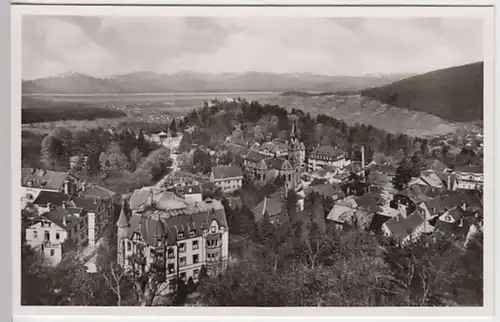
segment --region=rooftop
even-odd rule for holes
[[[481,166],[458,166],[454,168],[454,172],[471,173],[478,174],[482,174],[483,172],[483,167]]]
[[[332,157],[337,156],[344,154],[344,151],[337,149],[332,146],[328,145],[323,145],[314,149],[311,153],[312,154],[318,154],[332,156]]]
[[[69,197],[69,196],[59,192],[41,190],[36,199],[33,202],[33,204],[38,205],[45,205],[49,203],[53,205],[62,205],[64,201],[68,201]]]
[[[58,190],[62,189],[65,181],[69,176],[69,174],[65,172],[54,171],[48,170],[29,168],[22,168],[22,186],[28,187],[48,189],[51,190]]]
[[[216,167],[212,168],[212,172],[214,179],[221,179],[234,178],[243,177],[243,174],[241,168],[237,166],[219,166],[221,167]]]
[[[425,222],[423,215],[421,214],[421,210],[417,209],[411,214],[406,218],[403,215],[399,214],[392,218],[388,220],[384,224],[391,233],[393,237],[401,241],[407,238],[411,234],[413,233],[415,229]]]

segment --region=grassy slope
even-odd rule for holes
[[[466,122],[479,121],[483,119],[483,63],[479,62],[466,65],[439,70],[415,76],[384,86],[363,90],[361,95],[372,98],[391,105],[412,110],[433,114],[445,119],[462,122]]]

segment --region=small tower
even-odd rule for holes
[[[128,232],[129,222],[126,213],[126,209],[127,207],[125,199],[122,204],[120,215],[118,220],[116,224],[117,228],[117,264],[123,267],[125,266],[125,251],[126,247],[125,245]]]
[[[300,183],[301,169],[302,168],[301,163],[300,152],[301,154],[300,147],[300,142],[296,130],[296,125],[294,120],[289,138],[288,145],[288,158],[293,169],[294,173],[293,172],[292,188],[297,189]]]

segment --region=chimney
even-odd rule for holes
[[[361,160],[362,176],[364,180],[365,178],[365,158],[364,147],[362,144],[361,149]]]
[[[66,202],[64,200],[62,203],[62,207],[65,211],[67,204],[66,206]]]
[[[49,212],[52,208],[52,205],[49,201],[47,204],[48,211],[49,209]]]
[[[64,183],[64,194],[69,195],[69,180],[65,180]]]
[[[62,219],[63,221],[63,225],[66,226],[67,226],[67,222],[66,215],[64,215]]]
[[[148,201],[149,205],[153,205],[154,203],[154,193],[153,188],[151,188],[149,194]]]
[[[465,211],[467,210],[467,206],[466,202],[463,202],[461,206],[461,208],[464,212]]]
[[[458,225],[459,227],[463,227],[464,225],[463,217],[460,217],[459,224]]]

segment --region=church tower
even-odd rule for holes
[[[125,267],[125,253],[126,245],[125,245],[128,232],[129,222],[126,214],[126,210],[127,206],[125,201],[123,201],[119,218],[116,224],[117,228],[117,262],[119,266]]]
[[[302,172],[301,148],[301,143],[297,133],[295,120],[294,120],[288,142],[288,159],[294,170],[293,179],[292,183],[294,189],[297,189],[300,185],[301,180],[300,179]]]

